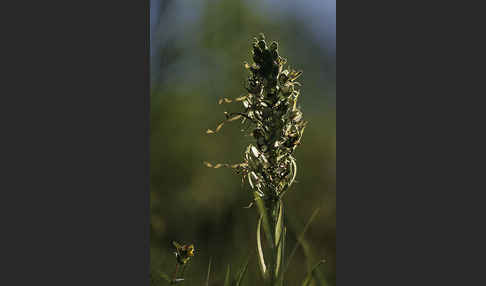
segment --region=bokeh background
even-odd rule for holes
[[[174,269],[175,259],[171,244],[172,240],[194,243],[197,251],[185,273],[186,285],[203,285],[210,257],[212,258],[211,285],[222,285],[227,265],[231,265],[233,273],[243,264],[248,255],[252,255],[244,285],[260,285],[256,257],[256,209],[244,209],[252,198],[247,185],[242,186],[240,177],[228,169],[209,169],[203,165],[202,161],[236,163],[241,161],[244,148],[252,139],[243,135],[237,122],[229,123],[216,135],[206,135],[204,130],[215,127],[224,117],[223,111],[241,108],[239,104],[217,105],[217,99],[224,97],[234,98],[245,94],[243,85],[249,73],[243,68],[243,61],[249,61],[252,38],[263,32],[268,40],[278,41],[280,54],[287,58],[292,67],[305,71],[299,81],[303,84],[299,100],[305,119],[309,121],[302,142],[295,155],[298,162],[297,182],[285,198],[287,221],[289,228],[287,251],[295,244],[295,238],[315,209],[319,208],[320,212],[306,233],[306,247],[299,249],[286,276],[287,285],[300,285],[309,267],[319,259],[326,258],[327,263],[320,267],[328,285],[335,285],[336,229],[336,67],[336,0],[293,1],[287,0],[250,1],[238,0],[225,1],[151,0],[151,131],[150,178],[151,226],[150,243],[152,285],[167,285],[156,276],[159,271],[171,274]]]

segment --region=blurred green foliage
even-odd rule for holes
[[[225,168],[216,170],[205,167],[202,162],[241,163],[244,150],[252,138],[243,136],[240,125],[229,123],[216,135],[205,135],[206,128],[214,128],[224,117],[221,112],[239,109],[238,104],[218,105],[217,100],[223,97],[234,98],[245,94],[243,83],[248,75],[242,61],[249,61],[252,38],[260,32],[279,42],[281,54],[290,60],[293,68],[305,71],[299,80],[303,84],[299,101],[308,123],[301,145],[295,154],[299,167],[296,181],[285,198],[289,229],[287,249],[292,248],[306,221],[317,207],[321,210],[306,233],[306,244],[296,252],[286,278],[286,285],[300,285],[309,271],[320,259],[325,258],[327,262],[319,266],[329,285],[335,285],[336,227],[336,184],[335,161],[336,148],[335,83],[335,62],[296,20],[253,7],[246,1],[208,1],[190,33],[179,33],[163,46],[161,57],[151,64],[162,68],[152,83],[150,125],[150,188],[151,222],[150,246],[152,285],[168,285],[159,273],[172,274],[175,262],[173,240],[183,243],[194,243],[196,251],[184,275],[184,285],[205,285],[210,257],[212,261],[209,285],[223,285],[228,264],[234,270],[245,264],[248,255],[253,253],[242,285],[261,285],[255,253],[257,213],[252,209],[244,209],[253,198],[247,185],[242,186],[240,178]]]

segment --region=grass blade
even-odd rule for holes
[[[306,259],[307,265],[307,270],[308,272],[312,271],[313,265],[315,261],[317,261],[315,253],[307,240],[304,235],[300,241],[300,244],[303,250]],[[328,284],[323,273],[322,272],[321,268],[318,268],[314,271],[313,276],[315,281],[318,282],[316,285],[327,286]],[[288,219],[289,225],[294,231],[294,233],[298,233],[297,230],[303,227],[293,216],[287,216],[286,219]]]
[[[314,275],[315,275],[315,271],[317,270],[319,266],[325,262],[325,260],[321,260],[311,269],[304,280],[302,284],[302,286],[308,286],[312,280]]]
[[[308,262],[310,265],[310,261],[315,261],[315,255],[313,255],[313,252],[308,242],[304,237],[301,241],[301,245],[303,249],[306,259]],[[315,268],[312,273],[312,275],[315,281],[319,283],[316,284],[322,286],[326,286],[328,285],[324,276],[322,272],[319,268]],[[309,266],[308,267],[308,271],[312,271],[312,265],[311,265]],[[324,264],[327,261],[324,259],[321,260]]]
[[[209,286],[209,280],[211,268],[211,258],[210,256],[209,262],[207,274],[206,280],[206,284],[204,285]]]
[[[224,286],[230,286],[230,265],[228,265],[225,279],[224,284]]]
[[[248,256],[245,263],[241,268],[238,273],[235,279],[235,281],[234,285],[236,286],[240,286],[244,278],[247,271],[248,266],[250,259],[251,256]]]
[[[284,269],[284,273],[287,271],[289,266],[292,259],[295,254],[298,247],[300,245],[303,238],[308,228],[314,219],[317,215],[319,211],[319,208],[313,212],[313,213],[306,224],[300,235],[299,235],[296,243],[290,254]],[[280,276],[283,277],[283,276],[284,275]]]

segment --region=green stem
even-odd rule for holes
[[[267,266],[267,272],[264,278],[267,280],[268,285],[276,286],[279,280],[278,277],[281,270],[283,258],[284,229],[283,212],[283,204],[281,200],[266,200],[264,203],[261,199],[257,199],[257,204],[263,223],[264,232],[267,240],[269,252]]]

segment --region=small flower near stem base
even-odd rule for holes
[[[182,245],[174,241],[173,240],[173,244],[176,249],[174,253],[176,257],[176,263],[174,272],[171,284],[173,284],[184,281],[184,279],[182,278],[177,278],[179,267],[182,266],[182,271],[181,275],[183,276],[185,270],[189,261],[195,254],[195,249],[193,244],[186,244]]]

